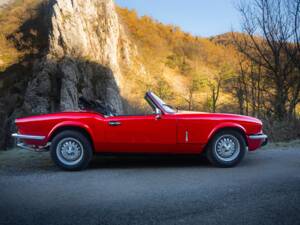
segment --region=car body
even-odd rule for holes
[[[15,123],[18,129],[18,133],[11,135],[18,139],[18,146],[23,148],[41,150],[51,148],[52,143],[54,138],[59,134],[66,131],[73,131],[82,134],[90,144],[93,153],[146,153],[189,154],[198,154],[205,152],[210,143],[218,133],[226,131],[238,133],[243,140],[246,150],[253,151],[267,143],[267,136],[263,134],[262,123],[259,119],[247,116],[228,114],[194,112],[180,111],[173,110],[172,107],[166,104],[152,92],[147,92],[145,98],[153,110],[153,114],[145,115],[103,115],[99,113],[91,111],[65,112],[34,116],[16,119]],[[228,146],[224,144],[224,149]]]

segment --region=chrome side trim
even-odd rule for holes
[[[45,138],[45,136],[41,136],[29,135],[24,135],[16,133],[15,133],[11,135],[13,136],[11,137],[17,138],[15,139],[32,140],[43,141]]]
[[[188,131],[186,131],[185,136],[185,141],[188,142],[189,142],[189,136]]]
[[[253,135],[249,135],[249,139],[256,140],[266,139],[269,137],[267,135],[263,134],[257,134]]]

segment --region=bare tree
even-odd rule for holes
[[[246,35],[237,35],[233,33],[234,42],[240,52],[244,54],[248,59],[265,71],[266,82],[268,82],[272,85],[270,91],[270,99],[274,114],[277,119],[282,120],[287,116],[287,105],[291,91],[291,83],[294,79],[294,54],[287,54],[287,49],[291,50],[291,41],[294,34],[292,19],[289,13],[289,5],[290,1],[299,1],[297,0],[289,0],[285,1],[277,0],[255,0],[250,2],[243,1],[238,8],[242,16],[242,29]]]
[[[220,65],[221,67],[212,77],[211,79],[208,79],[208,86],[210,90],[210,96],[208,100],[209,106],[211,111],[215,113],[217,110],[218,102],[220,97],[221,89],[225,88],[224,87],[224,83],[229,80],[232,76],[233,72],[230,68],[230,66],[226,64],[222,64],[224,65]]]
[[[201,79],[200,80],[199,76],[196,75],[192,77],[191,78],[188,82],[188,84],[186,90],[186,94],[184,98],[188,105],[188,110],[193,110],[194,107],[195,95],[199,90],[199,88],[203,85]]]
[[[291,89],[292,89],[290,93],[289,104],[289,108],[288,113],[290,118],[295,116],[295,111],[296,107],[300,102],[300,0],[291,0],[290,4],[289,5],[289,13],[291,16],[293,23],[293,37],[292,39],[293,43],[286,48],[286,51],[292,58],[296,68],[296,70],[294,73],[294,79],[290,81]]]
[[[214,79],[209,81],[208,84],[209,87],[211,92],[210,101],[211,110],[214,114],[216,112],[217,108],[217,104],[219,99],[221,86],[223,80],[221,76],[215,76]]]
[[[233,91],[234,95],[237,99],[239,108],[239,113],[242,114],[249,115],[249,99],[248,80],[249,74],[247,70],[249,66],[247,61],[243,56],[239,56],[239,66],[236,71],[237,75],[233,77],[231,81],[232,85],[228,91],[229,92]]]

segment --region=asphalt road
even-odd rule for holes
[[[250,153],[240,166],[230,169],[222,169],[214,168],[205,161],[192,157],[161,157],[149,158],[145,157],[107,158],[97,157],[89,169],[81,172],[64,172],[56,168],[49,159],[48,153],[39,154],[15,151],[0,154],[0,224],[40,225],[55,224],[85,225],[92,224],[131,224],[250,224],[295,225],[300,224],[300,146],[292,146],[288,148],[278,148],[271,150],[261,150],[254,153]]]

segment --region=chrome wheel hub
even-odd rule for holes
[[[65,138],[60,141],[57,146],[56,151],[58,159],[63,163],[70,166],[75,165],[81,161],[83,157],[83,147],[81,143],[81,142],[74,138],[68,137],[70,138]]]
[[[238,156],[240,152],[240,144],[238,140],[235,136],[231,135],[222,135],[216,142],[214,148],[216,155],[220,160],[225,161],[230,161],[235,160]]]

